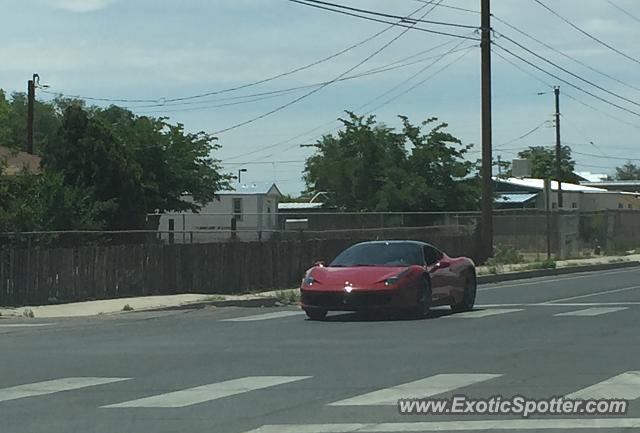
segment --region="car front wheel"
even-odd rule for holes
[[[319,321],[321,321],[325,319],[328,312],[327,310],[318,308],[306,308],[305,311],[306,314],[310,320]]]
[[[461,302],[457,304],[451,305],[451,309],[455,312],[461,312],[473,310],[475,303],[477,288],[477,282],[475,274],[471,272],[471,274],[467,276],[465,282],[465,286],[463,298]]]

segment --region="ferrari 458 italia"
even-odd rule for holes
[[[473,261],[465,257],[450,257],[432,245],[422,242],[404,241],[375,241],[359,243],[348,248],[341,253],[329,264],[318,263],[306,272],[301,284],[301,306],[311,320],[323,320],[330,310],[361,311],[387,309],[407,312],[415,315],[424,316],[432,306],[450,305],[454,312],[473,310],[476,296],[476,273]]]

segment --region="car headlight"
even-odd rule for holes
[[[395,276],[387,278],[385,281],[385,286],[390,286],[394,285],[398,283],[402,277],[409,273],[410,269],[411,268],[407,268]]]
[[[385,282],[385,285],[388,286],[397,284],[399,282],[400,278],[399,276],[389,277]]]
[[[311,286],[315,281],[313,277],[309,275],[310,276],[305,276],[303,280],[303,285]]]

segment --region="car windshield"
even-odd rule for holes
[[[416,244],[406,243],[388,243],[380,242],[354,245],[341,253],[329,266],[336,267],[375,266],[405,266],[421,264],[420,246]]]

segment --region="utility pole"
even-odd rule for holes
[[[27,114],[27,135],[26,152],[30,154],[34,154],[34,147],[33,143],[34,135],[34,116],[35,94],[35,85],[38,75],[34,74],[32,79],[28,81],[28,91]]]
[[[481,168],[482,188],[482,204],[481,237],[485,258],[491,257],[493,253],[493,199],[492,176],[492,156],[491,83],[491,43],[490,0],[481,0],[481,62],[482,130],[482,164]]]
[[[555,149],[556,153],[556,177],[558,185],[557,198],[558,196],[558,209],[561,209],[563,206],[563,202],[561,182],[561,151],[560,124],[560,89],[559,85],[554,87],[555,103],[555,116],[556,138],[556,145]]]

